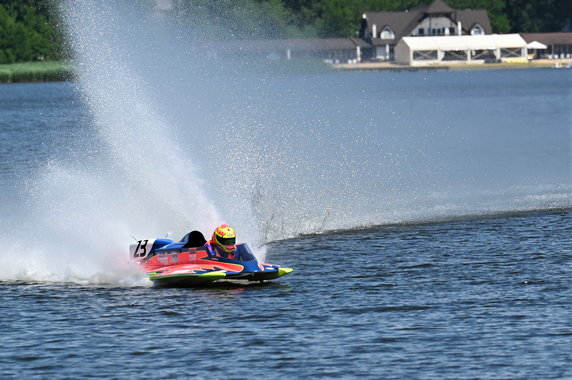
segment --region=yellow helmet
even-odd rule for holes
[[[214,231],[212,237],[212,242],[222,249],[228,253],[234,253],[236,249],[236,234],[233,228],[225,224],[224,224],[217,227]]]

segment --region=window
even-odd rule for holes
[[[395,39],[395,35],[393,31],[388,27],[387,27],[385,28],[384,28],[380,35],[380,38],[383,39]]]
[[[417,35],[418,34],[420,36],[424,36],[425,29],[423,28],[419,28],[418,31]]]
[[[445,51],[442,60],[445,61],[466,61],[467,59],[467,52],[462,50],[455,50],[457,51],[451,50],[452,51],[447,50],[449,51]]]
[[[471,31],[471,35],[482,35],[484,34],[484,30],[483,29],[480,25],[476,25]]]
[[[420,61],[437,60],[438,56],[437,55],[437,51],[435,50],[428,50],[426,51],[413,51],[413,60]]]

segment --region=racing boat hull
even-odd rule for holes
[[[158,239],[154,240],[141,240],[130,247],[131,257],[139,261],[142,269],[146,273],[155,286],[164,287],[190,287],[205,286],[219,280],[233,280],[256,281],[261,282],[276,279],[292,272],[292,268],[284,268],[277,265],[259,262],[252,253],[246,244],[237,244],[236,259],[230,259],[211,256],[205,247],[185,247],[185,241],[177,242],[167,239]]]

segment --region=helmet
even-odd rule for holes
[[[227,253],[234,253],[236,249],[236,234],[233,228],[225,224],[224,224],[217,227],[214,231],[212,237],[212,242],[223,250]]]

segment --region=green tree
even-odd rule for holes
[[[510,20],[512,32],[557,32],[572,24],[572,2],[569,0],[507,0],[507,15]]]
[[[284,6],[282,0],[185,0],[182,5],[183,11],[190,24],[190,33],[198,38],[215,39],[271,39],[301,37],[309,34],[303,30],[312,28],[299,28],[295,12]]]
[[[323,2],[319,5],[320,17],[316,23],[318,33],[320,37],[343,37],[354,36],[357,25],[358,19],[351,5],[346,0],[328,0]]]
[[[455,9],[486,9],[494,33],[498,33],[501,34],[510,32],[510,23],[505,11],[506,5],[506,0],[448,0],[447,4]]]
[[[0,5],[0,63],[12,63],[16,62],[16,56],[15,49],[17,45],[16,34],[17,36],[17,28],[15,18],[11,16],[3,5]]]
[[[507,12],[511,25],[511,30],[517,32],[539,32],[541,29],[541,19],[536,11],[541,4],[535,1],[511,0],[507,0],[508,7],[507,8]],[[553,0],[544,0],[548,3],[548,7],[552,7]]]
[[[49,2],[36,0],[0,0],[0,63],[8,63],[56,59],[60,58],[55,28],[52,21],[47,17],[50,13]]]

